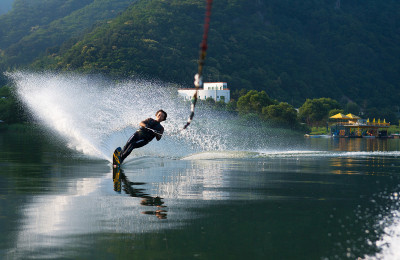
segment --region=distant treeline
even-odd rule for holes
[[[309,131],[311,127],[317,126],[325,126],[330,117],[338,113],[352,114],[359,115],[363,118],[381,118],[393,124],[399,124],[396,116],[390,111],[374,111],[372,110],[368,113],[361,113],[358,106],[353,103],[349,103],[344,107],[336,100],[329,98],[322,98],[308,99],[297,109],[286,102],[280,102],[270,98],[265,91],[250,90],[242,89],[233,92],[231,101],[227,104],[223,101],[215,102],[212,98],[202,101],[203,105],[216,109],[234,112],[247,119],[252,120],[266,122],[269,126],[284,127],[299,130]]]
[[[400,2],[395,0],[379,1],[374,0],[352,1],[325,0],[321,1],[306,0],[300,1],[265,0],[222,0],[214,1],[209,39],[209,46],[204,73],[206,81],[226,81],[234,92],[244,89],[248,92],[264,93],[277,102],[268,106],[281,106],[258,111],[258,107],[252,107],[254,113],[261,113],[264,117],[273,118],[279,109],[283,110],[286,103],[293,107],[301,107],[307,99],[313,100],[324,97],[336,100],[344,111],[348,107],[366,114],[395,119],[398,108],[400,73],[400,36],[398,29]],[[100,73],[113,76],[145,75],[163,80],[187,85],[191,84],[197,66],[198,50],[202,35],[205,2],[197,0],[172,0],[168,1],[152,0],[45,0],[39,1],[15,0],[14,9],[0,17],[0,69],[5,70],[24,67],[39,70],[46,69],[79,71],[85,73]]]

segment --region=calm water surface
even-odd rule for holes
[[[399,259],[400,244],[399,201],[400,140],[332,139],[301,139],[301,149],[247,151],[206,152],[175,158],[142,156],[128,160],[119,179],[113,180],[113,170],[108,161],[90,158],[65,148],[65,144],[49,139],[35,131],[23,133],[0,132],[0,259],[54,258],[61,259],[271,259],[377,259]]]

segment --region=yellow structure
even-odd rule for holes
[[[341,113],[339,113],[335,115],[330,117],[330,119],[351,119],[349,117]]]
[[[369,119],[362,119],[358,116],[351,114],[346,115],[339,113],[329,118],[337,121],[331,124],[331,133],[333,136],[344,137],[366,137],[370,138],[379,137],[383,138],[387,137],[387,129],[391,124],[386,122],[385,118],[382,123],[380,119],[376,122],[374,117],[372,124]]]

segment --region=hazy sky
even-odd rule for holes
[[[0,3],[0,14],[3,14],[9,11],[10,9],[11,11],[12,4],[14,0],[1,0]]]

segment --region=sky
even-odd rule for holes
[[[14,0],[1,0],[0,3],[0,15],[6,13],[11,10],[12,4]]]

